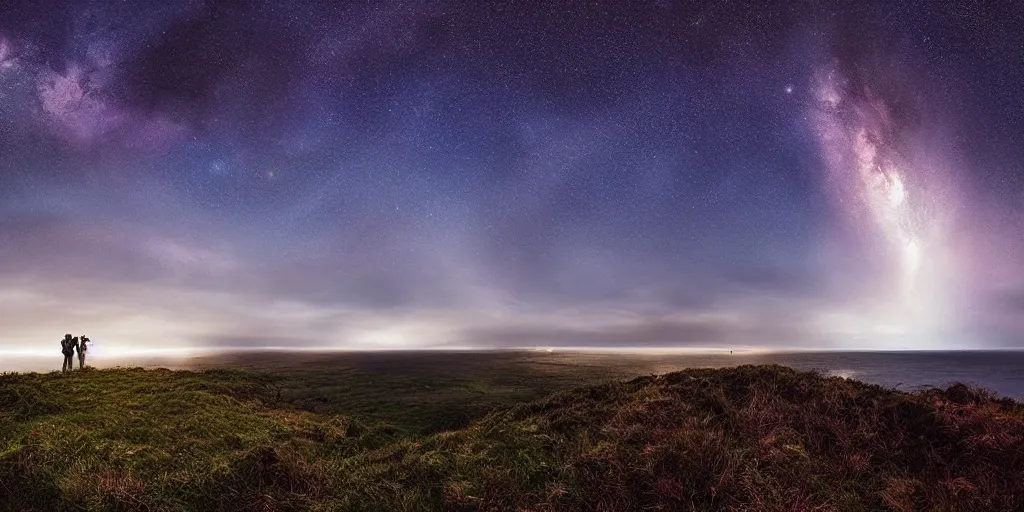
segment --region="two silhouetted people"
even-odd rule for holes
[[[62,372],[73,371],[73,357],[77,351],[80,369],[84,369],[86,353],[88,349],[87,345],[90,340],[84,335],[80,337],[76,336],[74,337],[70,334],[66,334],[61,341],[62,353],[64,357]]]

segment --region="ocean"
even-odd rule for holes
[[[829,374],[911,391],[924,387],[945,387],[954,382],[961,382],[978,386],[994,391],[1000,395],[1024,401],[1024,351],[984,351],[916,352],[833,352],[749,355],[751,363],[776,363],[804,370],[821,370]]]

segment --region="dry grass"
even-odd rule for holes
[[[265,379],[242,372],[161,372],[130,370],[86,372],[79,375],[8,375],[0,378],[0,509],[21,510],[756,510],[802,511],[823,510],[1019,510],[1024,508],[1024,409],[1019,403],[962,385],[910,394],[776,366],[747,366],[723,370],[692,370],[559,392],[540,400],[503,407],[456,430],[426,433],[414,426],[400,429],[365,418],[307,412],[280,401]],[[66,391],[91,389],[90,398]]]

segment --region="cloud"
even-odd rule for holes
[[[725,280],[735,286],[740,291],[777,296],[801,296],[806,297],[821,291],[809,273],[793,270],[789,270],[775,267],[758,266],[733,270],[725,276]]]
[[[341,306],[328,306],[234,292],[207,290],[165,283],[115,283],[80,279],[49,282],[20,278],[0,278],[0,322],[5,327],[0,349],[47,350],[51,340],[67,332],[85,332],[109,351],[146,348],[165,348],[202,349],[250,346],[334,349],[411,349],[441,346],[450,336],[450,327],[460,321],[459,312],[385,312]]]
[[[50,339],[67,331],[84,332],[111,349],[159,347],[204,348],[279,347],[337,349],[405,349],[454,347],[495,348],[543,346],[580,347],[624,347],[633,346],[717,348],[776,342],[792,346],[804,343],[803,330],[795,319],[770,314],[763,307],[761,316],[748,304],[745,311],[724,306],[667,315],[636,314],[625,309],[597,309],[590,307],[556,307],[547,309],[504,307],[418,307],[387,309],[335,302],[318,303],[235,290],[204,289],[174,282],[115,282],[99,278],[49,279],[0,276],[0,320],[6,333],[0,348],[45,348]]]
[[[598,324],[591,327],[582,326],[572,327],[566,326],[517,324],[469,329],[462,331],[461,341],[491,347],[527,347],[534,346],[557,347],[611,347],[634,346],[689,346],[706,347],[720,344],[728,340],[728,327],[712,321],[649,320],[636,322],[626,325],[607,326]]]
[[[154,260],[158,261],[168,268],[177,271],[194,272],[206,275],[220,275],[240,268],[243,264],[225,249],[218,250],[207,246],[193,244],[167,237],[159,236],[148,236],[142,243],[144,249]]]
[[[1024,314],[1024,289],[1018,289],[1016,290],[1004,292],[998,301],[1011,313]]]
[[[187,236],[168,228],[156,229],[140,223],[88,215],[76,216],[64,211],[0,210],[0,243],[5,248],[0,254],[0,277],[28,277],[56,284],[64,280],[87,279],[93,282],[92,286],[105,287],[104,280],[114,285],[129,282],[157,284],[166,281],[189,282],[198,287],[209,286],[211,278],[225,279],[228,284],[232,276],[242,272],[247,265],[223,243],[193,235]]]
[[[492,319],[460,329],[456,342],[489,347],[643,347],[715,349],[724,347],[753,346],[795,347],[804,345],[811,341],[811,332],[808,328],[804,314],[778,313],[776,311],[792,311],[794,304],[782,305],[778,299],[749,300],[745,303],[725,303],[666,314],[645,314],[633,312],[629,309],[585,308],[565,308]]]

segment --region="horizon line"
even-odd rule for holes
[[[117,347],[103,353],[104,357],[120,358],[136,356],[191,357],[250,352],[273,353],[318,353],[427,352],[512,352],[567,353],[604,353],[648,355],[667,354],[690,355],[750,355],[816,353],[899,353],[903,352],[924,353],[967,352],[1024,352],[1024,347],[921,348],[906,347],[888,348],[880,347],[862,348],[840,347],[790,347],[766,348],[749,346],[726,348],[700,347],[667,347],[633,346],[597,347],[589,346],[525,346],[503,347],[460,346],[404,347],[318,347],[253,346],[249,347],[189,347],[167,348],[133,348]],[[55,357],[55,350],[25,349],[0,349],[0,357],[10,356],[14,357],[39,358]],[[97,347],[89,352],[96,354]]]

